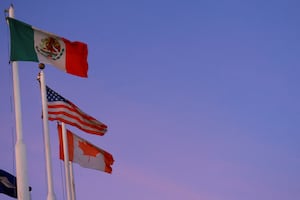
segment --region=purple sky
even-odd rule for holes
[[[15,17],[34,26],[72,40],[79,40],[88,43],[89,78],[85,79],[66,74],[49,65],[45,68],[46,82],[50,87],[74,103],[84,111],[108,125],[108,132],[104,137],[87,134],[75,128],[67,126],[75,133],[113,154],[115,161],[112,175],[74,165],[77,199],[136,200],[294,200],[300,199],[300,78],[300,36],[300,1],[296,0],[239,0],[175,1],[168,0],[90,1],[65,1],[1,0],[0,5],[1,10],[7,9],[12,1],[15,8]],[[24,139],[27,147],[29,182],[33,189],[32,200],[46,199],[47,187],[41,113],[41,99],[37,80],[38,63],[19,62]],[[0,21],[0,92],[0,129],[2,136],[0,142],[0,168],[15,174],[15,162],[14,153],[15,131],[11,66],[9,64],[9,29],[3,17]],[[57,199],[67,199],[63,189],[63,164],[58,158],[58,140],[55,122],[49,122],[54,186]],[[7,196],[0,194],[0,199],[9,200]]]

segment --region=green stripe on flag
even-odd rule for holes
[[[9,22],[10,31],[11,43],[11,51],[10,60],[13,61],[31,61],[38,62],[38,58],[34,47],[34,31],[31,26],[27,24],[12,18],[8,18]]]

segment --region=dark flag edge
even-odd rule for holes
[[[1,169],[0,170],[0,193],[2,193],[11,197],[16,198],[17,198],[17,180],[15,176]],[[33,190],[31,189],[33,188],[29,186],[29,191]]]

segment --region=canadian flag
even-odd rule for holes
[[[107,173],[112,173],[112,169],[111,165],[113,165],[114,160],[112,155],[104,150],[100,148],[95,146],[89,142],[85,140],[71,132],[72,131],[67,130],[68,149],[69,155],[69,161],[74,162],[78,164],[83,167],[103,171]],[[63,144],[62,137],[62,130],[61,125],[58,124],[58,129],[60,148],[60,160],[64,160]]]

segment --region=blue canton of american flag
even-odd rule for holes
[[[67,103],[68,101],[57,93],[47,86],[46,85],[47,93],[47,98],[48,102],[62,101]]]
[[[87,133],[99,135],[104,135],[107,130],[107,126],[101,122],[83,112],[74,104],[57,93],[53,90],[47,86],[46,87],[47,92],[48,110],[48,119],[52,121],[57,120],[76,127],[83,131],[87,132]]]

